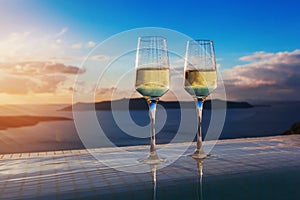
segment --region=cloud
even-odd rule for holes
[[[268,52],[256,52],[251,55],[241,57],[240,60],[249,61],[247,64],[236,66],[230,69],[223,70],[224,78],[227,94],[229,98],[246,99],[263,99],[268,100],[272,99],[281,100],[286,99],[295,100],[299,100],[300,96],[299,89],[300,91],[300,50],[295,50],[290,52],[266,53]]]
[[[82,62],[82,61],[87,59],[88,60],[92,60],[101,61],[108,60],[112,59],[112,57],[107,55],[103,55],[99,54],[101,55],[93,55],[86,57],[88,56],[61,56],[57,57],[55,56],[49,57],[49,60],[57,62],[71,62],[78,61]]]
[[[56,33],[55,36],[55,37],[59,37],[63,35],[68,31],[68,27],[63,27],[60,32]]]
[[[95,46],[96,44],[96,43],[92,41],[88,41],[86,44],[86,45],[87,48],[91,48]]]
[[[80,49],[84,47],[87,48],[91,48],[95,46],[97,44],[93,41],[89,41],[84,44],[80,42],[78,43],[76,43],[72,45],[71,46],[72,49]]]
[[[18,63],[12,63],[0,64],[1,75],[0,80],[0,93],[13,94],[19,94],[42,93],[55,93],[56,91],[65,87],[69,88],[70,86],[64,84],[68,81],[66,80],[71,80],[71,76],[80,73],[84,73],[86,70],[75,66],[66,65],[61,63],[47,62],[20,62]]]
[[[26,31],[24,32],[16,33],[18,32],[16,32],[9,34],[8,39],[10,41],[20,41],[20,40],[22,41],[29,37],[31,33],[32,32]]]
[[[258,51],[260,52],[255,52],[254,54],[246,56],[241,57],[239,60],[244,61],[258,61],[268,59],[274,56],[274,53],[267,53],[263,51]]]
[[[124,89],[120,89],[114,87],[108,88],[101,87],[103,88],[97,88],[91,91],[92,92],[96,91],[95,96],[95,100],[98,101],[103,101],[120,99],[125,98],[137,98],[142,96],[136,92],[133,88]]]
[[[14,32],[0,38],[0,63],[11,63],[29,61],[43,61],[48,60],[57,62],[76,61],[83,61],[89,53],[90,49],[97,44],[92,40],[85,42],[71,43],[72,37],[66,37],[64,38],[60,37],[68,31],[68,27],[63,27],[58,33],[54,33],[50,34],[37,31],[31,32],[27,31],[19,32]],[[105,55],[95,55],[90,59],[97,60],[106,60],[111,58]],[[79,49],[83,51],[78,51],[79,54],[74,55],[74,51],[70,51],[70,48],[77,50]]]
[[[45,63],[43,68],[46,73],[58,73],[71,74],[75,74],[84,73],[85,71],[86,70],[75,66],[68,66],[64,64],[60,63]]]
[[[64,55],[64,48],[62,40],[55,35],[61,35],[67,31],[66,27],[59,33],[55,34],[42,33],[38,31],[30,32],[28,31],[11,33],[6,36],[0,38],[0,62],[6,63],[9,62],[23,61],[34,60],[44,60],[51,56],[57,56]]]
[[[61,75],[59,76],[52,75],[52,76],[47,75],[43,75],[39,77],[28,77],[6,76],[0,79],[0,93],[13,94],[20,94],[39,93],[54,93],[63,82],[67,79],[66,77]]]
[[[82,43],[76,43],[72,45],[71,48],[74,49],[81,49],[82,47]]]
[[[56,42],[57,43],[59,44],[63,42],[62,41],[61,39],[57,39]]]
[[[84,73],[85,69],[80,68],[76,66],[68,65],[62,64],[64,63],[46,62],[20,62],[18,63],[14,63],[0,64],[0,69],[4,71],[13,75],[27,75],[31,76],[43,74],[52,74],[56,73],[67,74],[73,74]]]
[[[50,47],[51,50],[58,50],[62,49],[62,46],[57,44],[51,44]]]
[[[107,55],[94,55],[90,56],[86,59],[95,60],[107,60],[111,59],[111,57]]]
[[[17,55],[19,56],[22,52],[24,54],[28,53],[26,51],[24,52],[23,50],[26,46],[32,35],[31,32],[26,31],[24,32],[18,32],[20,33],[15,32],[10,34],[6,37],[4,37],[0,38],[0,58],[1,60],[5,60],[7,57],[11,57],[13,56],[16,60],[17,58],[16,54]]]

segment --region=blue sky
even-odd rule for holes
[[[5,13],[6,17],[2,17],[1,22],[11,24],[11,29],[6,31],[22,31],[22,29],[30,29],[42,28],[50,31],[64,27],[68,27],[72,34],[73,39],[84,38],[88,38],[92,40],[101,41],[112,35],[132,28],[152,26],[170,28],[186,34],[194,38],[210,38],[214,40],[218,50],[218,54],[225,55],[246,54],[257,51],[262,51],[273,52],[287,50],[293,50],[298,48],[300,31],[300,19],[299,10],[300,2],[296,0],[266,1],[254,0],[238,1],[234,0],[200,1],[182,1],[177,3],[173,1],[137,1],[135,0],[127,2],[117,0],[109,1],[89,1],[79,0],[75,1],[61,0],[14,0],[12,1],[2,1],[1,11]]]
[[[232,70],[248,69],[249,73],[256,67],[252,67],[253,63],[263,67],[256,61],[267,62],[273,66],[281,68],[275,61],[280,53],[288,52],[287,56],[293,57],[293,52],[300,48],[300,16],[299,12],[300,2],[296,0],[266,1],[253,0],[237,1],[230,0],[224,1],[157,1],[122,1],[118,0],[108,1],[75,0],[77,1],[59,0],[14,0],[10,1],[0,1],[0,22],[1,26],[0,35],[3,44],[7,38],[16,37],[23,37],[24,46],[31,46],[43,44],[52,45],[52,51],[46,51],[42,54],[43,50],[36,53],[43,59],[47,53],[49,57],[78,56],[86,56],[91,49],[86,47],[93,47],[98,43],[117,33],[139,27],[162,27],[175,30],[194,38],[214,39],[218,63],[227,75]],[[236,81],[235,86],[246,85],[256,80],[248,80],[247,84],[232,79],[229,81]],[[0,88],[0,92],[8,98],[9,93]],[[271,84],[271,81],[258,80],[263,83]],[[266,99],[273,98],[272,91]],[[8,62],[3,55],[2,63]],[[71,47],[62,49],[59,45]],[[71,63],[78,66],[80,61]],[[24,47],[23,52],[30,53]],[[264,56],[273,53],[273,57]],[[231,96],[236,99],[238,94]],[[247,95],[241,98],[251,98]],[[20,59],[24,55],[18,54]],[[236,74],[241,78],[243,74]],[[6,49],[11,48],[6,44]],[[2,51],[7,52],[4,47]],[[260,77],[267,79],[271,77]],[[262,56],[257,60],[258,55]],[[38,37],[40,41],[35,41]],[[298,55],[297,50],[294,54]]]

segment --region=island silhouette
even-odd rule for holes
[[[67,106],[61,109],[60,111],[72,111],[73,109],[78,111],[83,110],[91,110],[91,108],[98,110],[111,110],[112,108],[118,110],[127,110],[125,109],[134,110],[147,110],[148,106],[146,100],[143,98],[134,98],[130,99],[122,99],[110,101],[104,101],[92,103],[86,103],[80,102],[73,105]],[[225,104],[228,109],[239,108],[251,108],[254,106],[247,102],[226,101],[218,99],[214,100],[209,100],[205,101],[204,105],[204,109],[211,109],[213,104],[213,109],[221,109],[225,107]],[[186,101],[181,102],[175,101],[158,101],[158,104],[162,106],[167,109],[171,109],[188,108],[194,109],[195,107],[194,102]]]

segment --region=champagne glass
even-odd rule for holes
[[[196,136],[196,148],[194,152],[191,156],[194,158],[198,158],[202,159],[208,156],[204,151],[202,144],[202,116],[203,104],[208,95],[217,87],[217,83],[216,64],[214,52],[213,41],[209,40],[190,40],[187,42],[186,53],[184,71],[184,87],[187,92],[192,95],[196,103],[196,107],[198,118],[198,128]]]
[[[149,164],[154,164],[159,163],[163,161],[163,159],[159,158],[156,151],[155,132],[155,122],[156,106],[159,99],[162,96],[169,90],[170,80],[170,76],[169,61],[167,47],[165,38],[160,36],[144,36],[138,38],[138,42],[136,58],[136,66],[135,87],[138,92],[143,95],[147,102],[149,107],[150,125],[150,155],[142,162]]]

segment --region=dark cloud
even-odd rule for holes
[[[282,100],[300,100],[300,50],[296,50],[292,52],[279,52],[275,54],[274,53],[258,52],[251,55],[242,57],[240,60],[249,61],[249,63],[233,67],[233,68],[224,70],[224,81],[226,88],[228,98],[241,99],[249,99]]]
[[[300,90],[300,78],[299,74],[295,74],[291,75],[288,79],[285,80],[285,85],[292,88],[299,88]]]

